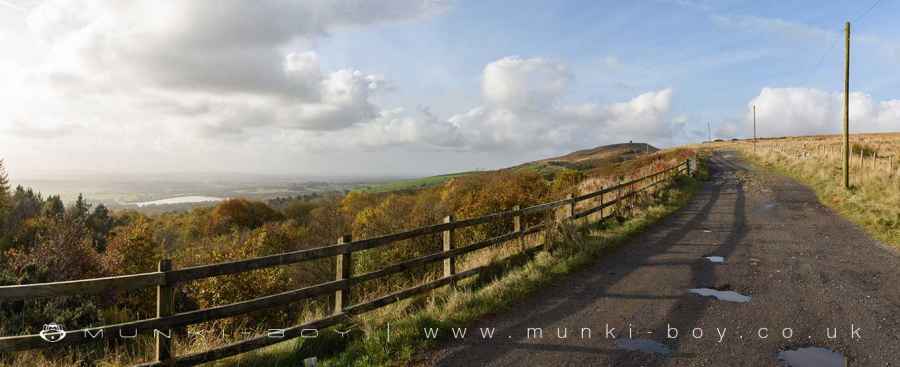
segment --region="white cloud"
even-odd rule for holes
[[[563,63],[539,58],[506,57],[488,64],[483,70],[482,83],[483,105],[449,117],[445,122],[429,114],[423,119],[403,120],[407,129],[418,132],[415,136],[422,139],[407,141],[463,150],[548,149],[577,146],[595,145],[626,140],[669,139],[676,131],[667,119],[671,103],[671,88],[642,94],[629,101],[605,105],[596,103],[566,104],[561,103],[575,77]]]
[[[427,109],[410,111],[400,108],[382,110],[368,123],[356,125],[344,130],[323,132],[319,134],[299,133],[293,137],[293,142],[313,150],[342,149],[382,149],[445,150],[483,152],[488,151],[556,151],[630,140],[664,142],[681,133],[684,124],[671,121],[668,117],[672,93],[671,88],[642,94],[628,101],[609,104],[588,103],[578,104],[562,104],[574,78],[567,66],[560,62],[537,58],[506,57],[487,64],[482,73],[482,104],[446,118],[437,117]]]
[[[835,92],[828,92],[812,88],[765,88],[747,104],[748,111],[745,117],[744,131],[752,131],[752,106],[757,105],[757,129],[760,136],[779,136],[825,134],[842,132],[842,103],[843,93]],[[850,92],[850,121],[851,131],[860,132],[879,132],[896,131],[900,117],[900,100],[874,101],[870,95],[860,92]]]
[[[47,125],[46,119],[65,121],[61,126],[96,127],[94,123],[114,124],[122,117],[158,122],[167,121],[180,127],[214,136],[242,133],[246,129],[270,126],[287,129],[316,130],[336,130],[372,120],[380,111],[370,100],[385,87],[383,76],[347,69],[323,72],[316,52],[296,47],[309,46],[328,32],[380,22],[414,19],[441,11],[447,5],[440,1],[404,0],[385,2],[363,2],[352,0],[275,1],[267,2],[225,1],[84,1],[50,0],[33,9],[26,18],[30,30],[48,45],[45,61],[17,74],[19,80],[7,84],[8,89],[0,95],[11,95],[10,108],[0,109],[0,127],[13,124],[30,125]],[[114,100],[117,104],[112,108],[99,109],[91,106],[101,101],[108,107]]]
[[[482,91],[486,102],[501,108],[526,109],[537,109],[552,106],[567,89],[573,77],[566,66],[558,62],[537,58],[524,59],[517,57],[507,57],[488,64],[484,70],[482,82]]]
[[[287,155],[299,151],[420,150],[485,152],[562,150],[629,140],[667,143],[683,130],[683,123],[670,119],[672,89],[650,91],[618,103],[596,102],[570,103],[567,99],[576,76],[564,62],[542,58],[505,57],[487,64],[482,71],[479,104],[457,113],[437,116],[424,107],[414,109],[380,105],[378,96],[392,88],[385,76],[352,68],[325,71],[315,44],[326,35],[346,28],[426,17],[447,7],[442,1],[402,0],[383,2],[328,0],[255,2],[232,1],[80,1],[50,0],[33,9],[27,18],[33,39],[40,38],[42,61],[33,65],[0,63],[0,74],[13,77],[0,87],[0,130],[10,136],[5,141],[37,143],[42,139],[45,156],[33,156],[32,161],[87,162],[103,156],[111,162],[108,167],[130,166],[137,156],[145,167],[155,166],[160,158],[179,168],[188,155],[197,162],[212,157],[227,161],[239,156],[245,166],[255,166],[249,154]],[[608,57],[601,65],[611,70],[623,67],[620,60]]]

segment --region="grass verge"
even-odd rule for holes
[[[685,205],[700,185],[699,180],[683,176],[677,180],[670,190],[659,191],[653,203],[641,208],[628,218],[612,218],[602,222],[561,226],[551,251],[540,251],[531,259],[524,259],[517,265],[503,264],[500,272],[486,272],[492,275],[467,279],[454,288],[437,289],[425,299],[404,301],[359,317],[358,326],[362,332],[352,339],[339,337],[336,333],[321,333],[319,338],[290,341],[224,361],[219,365],[240,366],[301,366],[305,357],[317,356],[320,366],[394,366],[410,364],[427,349],[432,348],[445,340],[440,337],[430,340],[421,333],[424,328],[446,329],[464,326],[485,316],[506,311],[515,303],[559,277],[584,267],[624,243],[630,238]],[[701,165],[700,180],[706,177],[705,168]],[[389,338],[386,331],[389,323],[391,332]]]

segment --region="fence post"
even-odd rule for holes
[[[575,195],[571,193],[569,194],[568,194],[566,198],[569,202],[567,206],[568,210],[567,211],[567,219],[571,219],[570,220],[574,219],[575,215],[575,210],[576,204],[574,200]]]
[[[514,232],[518,234],[518,239],[521,251],[523,252],[526,250],[525,239],[523,234],[524,230],[522,224],[522,218],[520,214],[516,214],[513,218],[513,222]],[[520,205],[514,205],[513,210],[518,212],[521,208]]]
[[[352,260],[352,249],[348,248],[344,252],[337,255],[336,258],[336,273],[335,280],[349,280],[352,276],[352,269],[353,265]],[[350,305],[351,301],[351,288],[349,285],[335,291],[335,295],[334,314],[342,313],[346,307]],[[352,238],[351,235],[345,235],[338,238],[338,244],[348,244],[352,242]]]
[[[635,189],[636,182],[632,182],[628,187],[628,193],[629,197],[626,201],[628,205],[629,217],[633,217],[636,205],[637,195]]]
[[[604,219],[604,211],[603,207],[604,203],[604,193],[605,187],[601,185],[600,189],[599,200],[599,204],[601,209],[599,211],[600,217],[599,221],[602,222]]]
[[[622,189],[621,185],[622,183],[621,181],[617,184],[616,193],[616,198],[614,204],[614,213],[615,213],[617,217],[621,215],[620,211],[620,207],[622,204],[621,199],[622,201]]]
[[[859,150],[860,154],[860,163],[859,167],[861,171],[863,170],[864,166],[864,151],[862,148]]]
[[[543,245],[543,250],[549,253],[551,249],[551,240],[553,236],[553,224],[555,223],[556,219],[557,208],[553,208],[544,211],[544,223],[545,227],[542,231],[544,235]]]
[[[443,250],[445,253],[454,249],[454,232],[453,227],[443,231],[442,237],[443,239]],[[445,258],[443,262],[443,276],[446,278],[456,274],[456,258],[451,256],[452,257]],[[444,218],[444,223],[453,223],[455,219],[453,215],[449,215]],[[456,281],[452,281],[451,286],[456,286]]]
[[[894,174],[894,155],[891,155],[889,158],[889,177],[892,177]]]
[[[154,331],[156,346],[156,360],[167,366],[174,366],[174,353],[171,339],[172,333],[172,329],[167,329],[165,334],[161,331]],[[163,283],[157,287],[157,318],[161,318],[171,316],[174,312],[174,287],[165,279]],[[172,259],[163,259],[158,262],[158,272],[166,273],[172,270]]]

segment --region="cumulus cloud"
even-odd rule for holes
[[[629,101],[609,104],[587,103],[566,105],[562,102],[575,77],[564,63],[542,58],[525,58],[510,56],[489,63],[483,70],[481,87],[483,104],[442,120],[428,113],[415,117],[403,116],[397,111],[382,116],[365,129],[367,141],[373,144],[389,142],[393,144],[426,144],[445,149],[485,151],[515,149],[549,149],[574,146],[597,145],[625,140],[640,140],[667,139],[680,130],[679,125],[668,120],[672,91],[667,89],[641,94]]]
[[[567,67],[561,63],[540,58],[523,59],[518,57],[507,57],[488,64],[484,69],[482,83],[482,90],[485,101],[501,108],[520,109],[537,109],[549,107],[556,103],[558,98],[565,93],[571,82],[572,76]]]
[[[126,2],[107,0],[82,1],[49,0],[32,9],[27,18],[28,27],[47,44],[46,62],[20,73],[18,82],[9,84],[9,90],[16,90],[14,107],[0,111],[0,121],[19,121],[23,124],[33,124],[48,112],[89,128],[92,121],[111,120],[109,112],[104,116],[85,113],[86,101],[118,101],[117,109],[130,109],[133,117],[176,123],[210,136],[232,135],[263,126],[307,130],[336,130],[372,120],[380,111],[370,100],[386,86],[384,77],[352,69],[322,71],[318,54],[310,49],[317,39],[331,32],[381,22],[415,19],[439,12],[448,5],[439,0],[403,0],[384,2],[345,0],[278,1],[257,2],[208,0],[163,2],[144,0]],[[31,106],[50,95],[71,99],[46,113]],[[148,112],[160,112],[155,116],[148,116]]]
[[[758,131],[761,136],[782,136],[838,133],[842,131],[843,93],[825,91],[812,88],[765,88],[747,104],[749,111],[755,104],[757,108],[757,121]],[[860,92],[850,92],[850,111],[851,131],[868,132],[880,132],[895,131],[900,120],[900,100],[875,101],[870,95]],[[748,112],[745,118],[744,130],[752,129],[752,112]]]
[[[48,0],[28,14],[29,29],[46,44],[44,62],[7,73],[14,79],[0,87],[0,99],[8,102],[0,111],[0,130],[22,137],[41,138],[73,137],[69,146],[99,144],[109,151],[124,150],[135,152],[229,151],[236,149],[275,151],[271,148],[318,150],[371,150],[387,148],[484,152],[502,150],[558,150],[630,140],[666,142],[682,130],[685,123],[670,119],[672,89],[649,91],[622,102],[567,102],[576,76],[564,62],[545,58],[505,57],[486,64],[481,75],[480,101],[470,108],[439,117],[426,107],[382,106],[377,97],[392,88],[386,76],[349,68],[326,71],[315,43],[329,33],[372,24],[426,17],[447,8],[444,2],[432,0],[400,0],[387,2],[336,0],[250,2],[240,1],[84,1]],[[606,67],[620,68],[620,61],[609,59]]]

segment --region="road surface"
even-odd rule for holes
[[[465,338],[455,338],[414,364],[445,366],[780,366],[779,352],[804,347],[823,347],[843,354],[849,366],[900,366],[900,254],[873,239],[819,202],[811,190],[786,177],[750,168],[732,153],[715,153],[710,162],[711,178],[685,207],[658,223],[614,253],[519,302],[509,311],[469,324]],[[698,287],[736,292],[732,296],[750,296],[749,303],[729,302],[688,292]],[[726,262],[717,265],[704,257],[721,256]],[[482,337],[482,331],[494,330],[493,338]],[[677,337],[669,338],[676,329]]]

